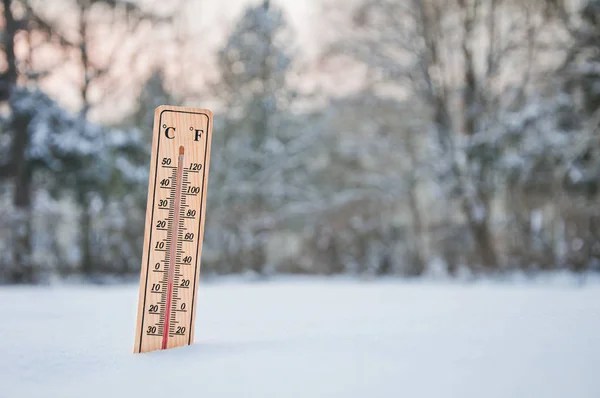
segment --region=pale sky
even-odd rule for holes
[[[215,81],[218,77],[214,62],[214,55],[223,44],[245,7],[255,4],[262,4],[262,0],[188,0],[168,2],[152,0],[139,0],[140,2],[161,7],[177,8],[177,22],[163,29],[152,26],[145,27],[148,34],[140,33],[139,41],[126,33],[119,33],[114,26],[97,27],[98,45],[89,51],[101,62],[106,62],[102,51],[110,52],[113,47],[132,55],[124,57],[128,63],[117,59],[111,62],[111,70],[115,71],[116,76],[110,87],[98,87],[89,94],[91,98],[101,103],[90,115],[92,119],[107,122],[117,122],[131,107],[136,98],[139,82],[145,79],[153,65],[167,65],[166,72],[170,75],[171,89],[203,94],[206,83]],[[326,3],[333,0],[271,0],[272,4],[282,8],[296,36],[290,47],[296,56],[298,63],[310,64],[320,53],[328,38],[335,36],[336,27],[326,23],[327,19],[321,15]],[[69,61],[59,60],[49,49],[47,55],[38,56],[38,63],[50,65],[59,64],[51,67],[54,73],[42,82],[42,88],[62,104],[76,112],[79,107],[78,79],[81,79],[81,72],[77,71],[75,64],[69,65]],[[54,0],[50,3],[43,0],[32,1],[60,26],[64,35],[76,41],[78,36],[75,23],[77,19],[71,0]],[[182,54],[170,50],[174,30],[180,37],[186,34],[191,37]],[[144,48],[152,48],[151,52],[136,56],[140,40]],[[312,82],[312,71],[302,75],[302,81]],[[101,100],[107,94],[118,99],[118,103]],[[194,72],[189,76],[181,76],[181,69]],[[159,37],[165,37],[162,42],[155,40],[157,31]],[[154,41],[146,43],[147,37],[152,37]],[[175,6],[182,3],[180,9]],[[138,73],[131,74],[132,69]]]

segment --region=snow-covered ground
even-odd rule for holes
[[[137,286],[59,286],[34,288],[0,287],[0,397],[191,397],[474,397],[545,397],[600,398],[600,284],[596,282],[580,287],[569,284],[448,283],[383,281],[373,282],[313,280],[309,279],[260,283],[208,283],[200,286],[196,344],[179,349],[132,355],[137,295]]]

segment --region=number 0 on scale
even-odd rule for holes
[[[160,106],[155,112],[143,253],[134,353],[139,353],[182,346],[193,342],[196,304],[196,294],[200,271],[200,260],[204,231],[204,222],[212,130],[212,114],[209,110],[180,107]]]

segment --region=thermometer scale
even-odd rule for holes
[[[200,260],[204,231],[204,222],[212,130],[212,114],[209,110],[168,106],[160,106],[155,111],[144,242],[134,353],[139,353],[182,346],[193,342],[196,304],[196,294],[200,271]]]

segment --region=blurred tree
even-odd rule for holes
[[[507,0],[482,1],[478,0],[414,0],[408,3],[368,0],[356,9],[354,20],[356,25],[355,34],[335,47],[334,53],[350,54],[366,64],[375,78],[371,81],[375,86],[394,85],[400,89],[407,88],[430,106],[432,126],[444,155],[438,159],[447,165],[440,168],[440,183],[448,187],[448,193],[458,199],[476,249],[478,264],[488,271],[498,269],[500,261],[491,225],[493,201],[498,188],[497,161],[501,152],[514,137],[512,129],[508,128],[511,111],[526,104],[538,81],[534,79],[552,68],[536,62],[539,55],[552,50],[552,43],[543,40],[545,32],[551,37],[550,30],[556,28],[556,24],[551,21],[544,25],[539,17],[546,11],[545,4],[533,2],[514,2]],[[510,12],[511,21],[502,25],[503,12]],[[538,108],[537,117],[548,111]],[[521,62],[525,67],[515,67],[515,62]]]
[[[211,175],[214,184],[219,184],[224,192],[236,192],[218,203],[231,208],[230,216],[238,217],[233,224],[238,231],[233,233],[241,238],[247,254],[243,258],[255,272],[262,273],[266,260],[264,250],[266,235],[264,231],[265,227],[259,220],[273,210],[274,206],[286,200],[285,181],[281,161],[285,160],[285,144],[295,137],[283,130],[282,117],[285,113],[292,95],[286,81],[291,59],[289,52],[290,31],[284,18],[282,11],[265,1],[262,5],[248,8],[229,37],[224,48],[219,52],[218,57],[221,79],[217,89],[226,106],[227,111],[224,121],[223,132],[213,143],[217,150],[212,162],[214,171]]]
[[[80,137],[67,138],[80,143],[93,141],[94,155],[86,150],[86,145],[78,146],[74,144],[67,154],[53,153],[61,164],[58,180],[65,177],[69,181],[62,188],[73,192],[81,209],[81,262],[84,273],[92,274],[96,266],[92,248],[92,216],[90,208],[92,201],[102,204],[106,200],[108,180],[98,156],[108,159],[110,151],[103,132],[86,121],[87,115],[93,104],[90,100],[91,89],[102,86],[106,92],[111,92],[109,78],[115,59],[121,52],[112,47],[106,56],[106,42],[97,34],[91,34],[92,27],[111,23],[117,28],[125,27],[127,33],[132,34],[142,21],[149,20],[156,22],[164,20],[141,8],[137,3],[124,0],[75,0],[64,3],[74,5],[78,11],[78,38],[73,39],[61,22],[47,16],[45,6],[30,0],[3,0],[5,25],[3,35],[3,46],[7,67],[6,72],[0,75],[0,99],[8,102],[10,117],[4,120],[3,134],[8,135],[8,139],[3,141],[5,155],[0,162],[0,178],[9,179],[14,183],[14,201],[15,210],[13,230],[14,254],[13,263],[19,265],[16,269],[21,269],[24,274],[11,277],[14,281],[32,282],[35,278],[34,267],[31,263],[31,213],[34,177],[38,171],[47,170],[49,162],[37,162],[32,155],[33,136],[41,125],[31,126],[33,122],[43,116],[46,109],[58,108],[56,104],[47,98],[40,102],[37,90],[23,90],[18,87],[18,83],[36,84],[36,80],[49,74],[49,70],[35,70],[35,65],[31,61],[32,53],[37,47],[32,37],[51,43],[64,50],[63,54],[76,54],[81,67],[82,75],[80,92],[82,104],[77,124]],[[15,55],[15,47],[19,42],[29,50],[21,60]],[[103,45],[103,51],[96,51]],[[18,94],[11,94],[18,89]],[[37,104],[38,108],[31,107]]]
[[[565,238],[568,243],[564,261],[572,268],[579,271],[585,270],[590,266],[600,269],[600,214],[597,210],[600,191],[599,187],[600,173],[600,0],[587,0],[582,2],[577,14],[572,16],[562,8],[562,17],[572,39],[572,44],[567,50],[563,64],[559,71],[562,84],[562,95],[568,99],[558,115],[561,128],[577,131],[564,153],[559,175],[570,198],[569,203],[563,204],[562,213],[565,220]]]
[[[90,96],[91,89],[96,85],[102,85],[105,92],[110,92],[107,86],[111,83],[106,81],[105,77],[110,75],[115,56],[120,54],[114,47],[109,53],[109,57],[98,55],[102,53],[98,48],[104,41],[101,37],[92,35],[90,31],[91,27],[101,24],[98,20],[94,20],[94,11],[109,19],[103,23],[108,23],[114,26],[126,26],[124,34],[128,36],[132,34],[142,21],[160,22],[161,18],[145,10],[136,2],[125,0],[76,0],[76,5],[78,9],[78,41],[68,46],[77,53],[82,73],[82,82],[80,87],[81,101],[80,115],[85,119],[91,107]],[[82,262],[84,273],[91,274],[95,267],[91,238],[92,225],[91,204],[94,197],[99,197],[102,204],[106,200],[107,190],[102,190],[102,186],[82,183],[77,185],[76,190],[77,201],[82,208],[81,218],[82,256]],[[107,13],[101,6],[109,9],[113,13]],[[96,55],[97,61],[91,56]],[[118,47],[124,43],[117,43]]]
[[[14,282],[33,282],[36,277],[31,258],[31,226],[30,222],[31,216],[31,172],[28,166],[25,152],[27,147],[29,138],[25,132],[28,122],[25,117],[13,111],[15,107],[10,99],[15,97],[12,94],[16,87],[18,76],[17,61],[15,51],[15,42],[18,31],[23,29],[23,23],[15,18],[13,11],[13,0],[3,0],[4,23],[3,40],[3,48],[7,67],[6,71],[0,75],[0,100],[4,102],[8,101],[9,107],[13,110],[11,118],[4,122],[3,133],[10,132],[11,142],[8,156],[3,156],[0,162],[0,178],[11,178],[14,182],[14,191],[13,202],[16,212],[14,216],[13,231],[14,256],[12,261],[20,267],[7,277]]]
[[[365,275],[394,274],[408,276],[420,276],[426,269],[423,213],[418,199],[419,181],[426,169],[425,158],[428,154],[425,134],[416,134],[424,130],[429,116],[426,108],[418,101],[402,101],[392,98],[381,97],[369,89],[354,94],[334,99],[328,104],[319,139],[315,140],[314,147],[306,153],[308,168],[317,169],[312,173],[310,186],[317,190],[321,199],[320,209],[312,211],[317,214],[316,224],[323,233],[314,237],[320,241],[315,247],[324,246],[323,267],[331,272],[351,272]],[[314,153],[328,160],[327,165],[316,166],[322,161],[310,159]]]
[[[7,277],[11,282],[35,282],[38,277],[39,267],[33,263],[31,241],[31,213],[32,197],[35,190],[44,189],[52,191],[56,194],[80,184],[94,184],[103,175],[90,165],[101,169],[100,156],[103,147],[97,141],[98,134],[86,132],[99,128],[88,124],[82,119],[71,116],[46,95],[38,91],[16,87],[11,91],[10,100],[12,115],[5,127],[17,139],[25,139],[27,143],[21,170],[17,167],[17,173],[23,173],[25,182],[23,190],[16,197],[15,206],[16,212],[12,227],[15,233],[13,238],[14,246],[10,249],[14,255],[13,263]],[[53,178],[45,181],[36,178],[49,172],[53,174]]]

